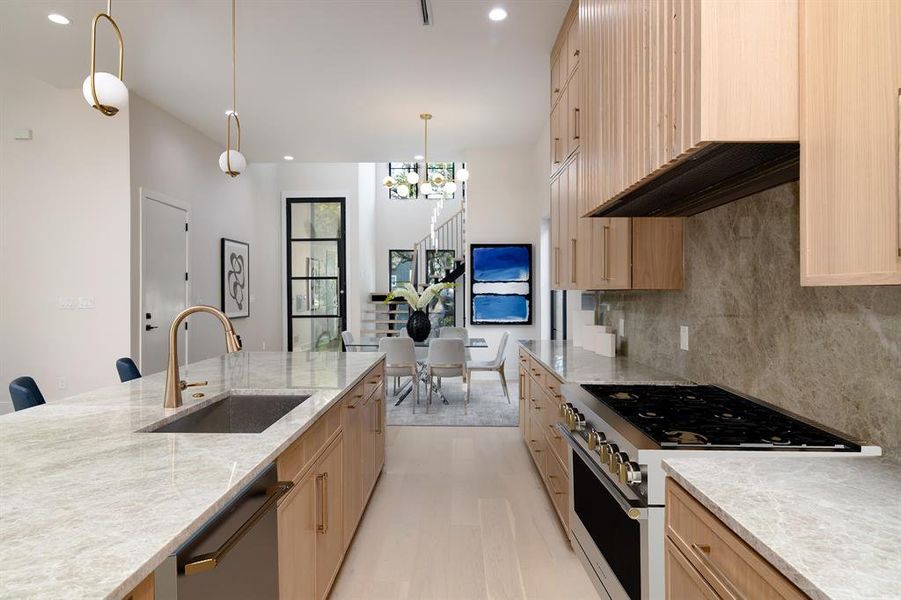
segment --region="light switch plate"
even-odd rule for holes
[[[680,346],[681,350],[688,351],[689,349],[689,328],[686,326],[680,326]]]

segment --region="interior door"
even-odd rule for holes
[[[168,330],[174,318],[187,305],[187,232],[188,214],[187,209],[149,194],[142,194],[142,218],[141,243],[142,279],[141,284],[142,296],[140,369],[145,375],[165,370],[168,351]],[[183,331],[179,338],[178,352],[180,364],[186,364],[187,331]]]
[[[341,332],[346,329],[345,219],[344,198],[292,198],[287,200],[287,223],[288,319],[288,351],[324,350],[342,351]]]

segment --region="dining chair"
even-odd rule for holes
[[[411,377],[411,384],[414,388],[415,400],[413,410],[415,414],[415,407],[419,402],[419,372],[413,340],[409,338],[395,337],[384,337],[379,340],[378,351],[386,353],[385,372],[386,376],[397,378],[402,377]],[[394,392],[396,393],[396,384]]]
[[[9,391],[15,411],[23,410],[29,408],[40,405],[45,404],[46,402],[35,381],[32,377],[26,376],[16,378],[9,383]]]
[[[349,331],[342,331],[341,335],[344,346],[344,352],[350,352],[357,351],[357,347],[350,347],[350,345],[354,343],[354,338],[353,334]]]
[[[116,360],[116,368],[121,382],[127,382],[136,379],[141,378],[141,373],[133,360],[127,356]]]
[[[485,361],[469,361],[467,364],[467,370],[471,373],[477,371],[489,372],[493,371],[499,375],[503,390],[509,404],[510,400],[504,369],[505,365],[505,353],[510,334],[509,331],[504,331],[500,340],[497,353],[493,360]]]
[[[469,389],[466,362],[465,347],[464,340],[457,338],[445,338],[439,337],[430,342],[426,365],[428,385],[427,413],[431,402],[434,384],[433,378],[437,377],[439,387],[443,378],[450,377],[461,377],[465,387],[464,408],[464,413],[468,415]]]
[[[469,337],[468,330],[464,327],[457,327],[449,326],[447,327],[442,327],[439,331],[439,337],[444,338],[453,338],[462,339],[465,343],[469,341]],[[471,355],[470,351],[467,347],[465,351],[466,360],[468,363],[471,359]]]

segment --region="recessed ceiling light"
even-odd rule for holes
[[[424,160],[424,156],[420,155],[417,155],[413,157],[415,161],[419,161]]]
[[[507,18],[507,11],[502,8],[498,7],[491,10],[488,15],[490,20],[495,21],[502,21]]]
[[[66,17],[60,14],[52,13],[54,14],[49,14],[47,18],[52,22],[58,24],[64,25],[68,25],[71,21]]]
[[[285,161],[293,161],[294,159],[294,157],[289,155],[286,155],[283,157]]]

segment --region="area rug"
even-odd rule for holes
[[[464,414],[464,389],[460,380],[445,379],[443,383],[443,392],[449,403],[445,405],[437,397],[433,397],[433,402],[427,415],[426,410],[427,389],[424,383],[420,387],[420,403],[413,414],[414,393],[409,394],[400,406],[394,406],[397,399],[392,396],[393,389],[389,378],[388,392],[387,425],[414,426],[470,426],[495,427],[499,426],[514,427],[518,426],[518,388],[517,381],[509,382],[510,403],[508,403],[499,381],[481,380],[471,383],[470,399],[467,414]]]

